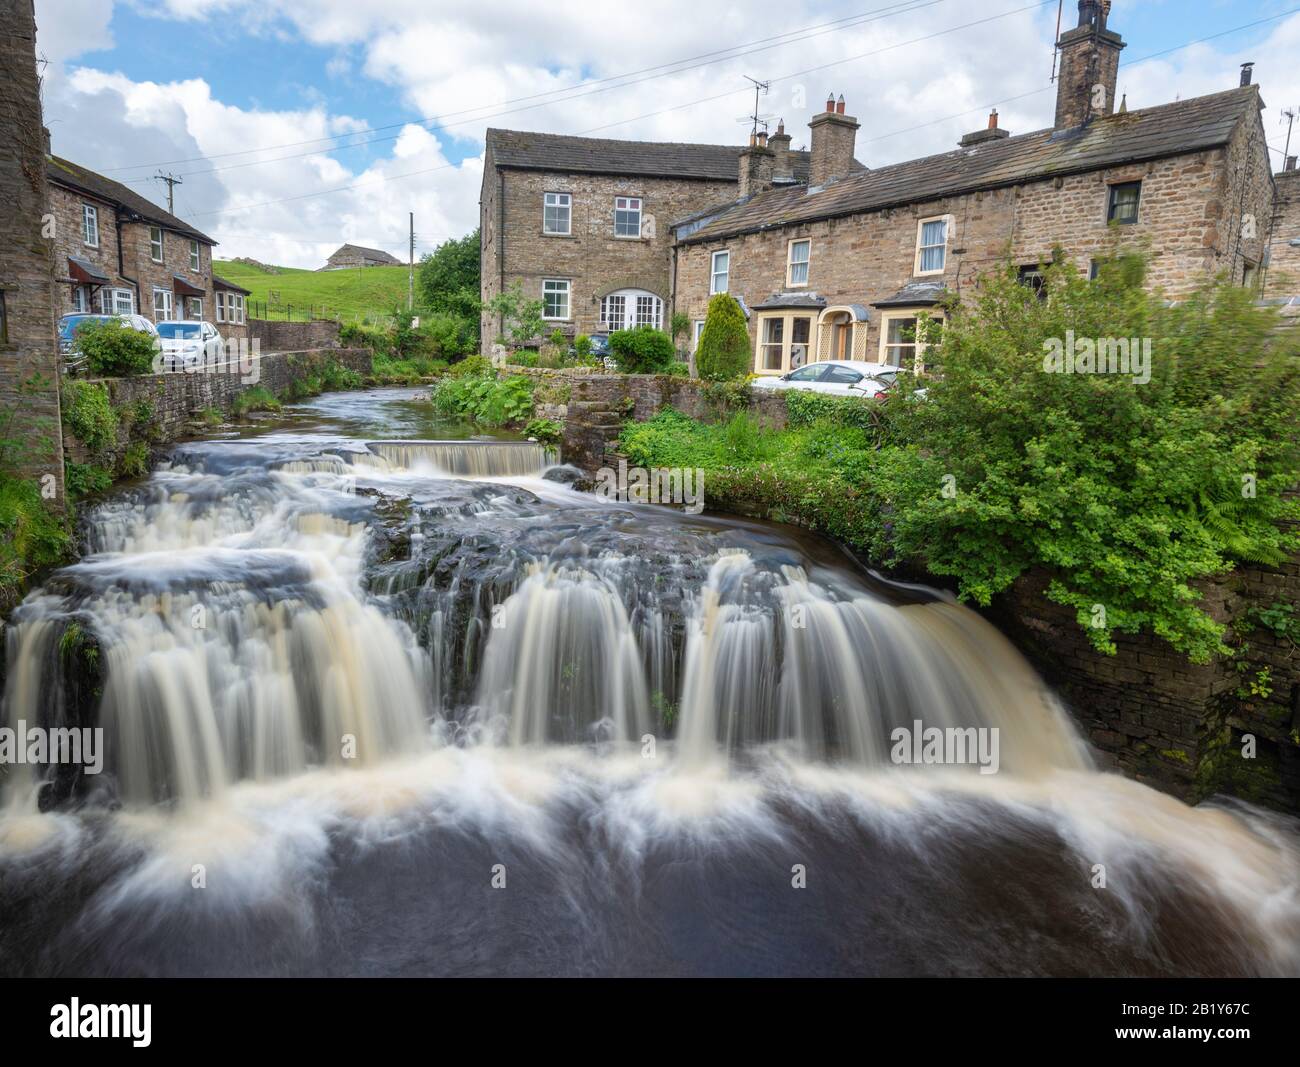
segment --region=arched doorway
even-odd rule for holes
[[[818,361],[861,359],[864,346],[867,315],[865,308],[858,305],[840,305],[826,308],[819,317],[817,342],[814,359]]]
[[[600,327],[608,332],[645,325],[663,328],[663,300],[657,295],[644,289],[624,288],[612,292],[601,298],[600,315]]]

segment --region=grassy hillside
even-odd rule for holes
[[[385,317],[394,307],[406,305],[408,286],[408,268],[404,266],[384,266],[322,272],[293,268],[279,268],[280,273],[269,273],[243,263],[216,260],[212,266],[218,275],[249,290],[252,294],[249,300],[267,304],[269,318],[286,318],[291,307],[293,320],[305,320],[311,308],[317,317],[336,317],[345,323]],[[263,312],[260,306],[256,310],[259,317]]]

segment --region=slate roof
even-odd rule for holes
[[[876,210],[1040,179],[1218,147],[1228,142],[1239,123],[1261,105],[1256,84],[1215,94],[1099,118],[1083,126],[1064,130],[1047,129],[855,174],[820,188],[773,189],[722,209],[710,221],[697,220],[689,233],[679,233],[680,244],[689,244],[798,223]]]
[[[60,157],[47,156],[47,180],[123,208],[131,215],[210,245],[216,245],[216,241],[126,186],[105,177]]]
[[[251,295],[251,291],[218,275],[213,272],[212,277],[214,288],[229,290],[246,295]]]
[[[826,300],[818,294],[803,292],[797,293],[781,292],[772,294],[760,303],[753,305],[754,310],[764,310],[784,308],[808,308],[818,309],[826,307]]]
[[[490,128],[487,132],[487,145],[496,166],[506,168],[626,176],[679,178],[737,182],[740,146],[615,140],[507,130]],[[807,182],[809,167],[809,152],[792,150],[790,154],[795,180]],[[856,169],[866,169],[855,161]]]
[[[874,302],[872,306],[879,308],[920,306],[939,304],[948,292],[943,282],[927,281],[906,283],[899,291],[884,299]]]

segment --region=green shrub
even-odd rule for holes
[[[575,359],[580,363],[586,363],[590,361],[592,357],[592,342],[590,336],[583,334],[579,334],[574,337],[573,347]]]
[[[609,336],[610,351],[622,372],[631,374],[664,372],[677,358],[670,336],[662,331],[650,326],[640,326],[632,329],[616,331]]]
[[[563,425],[555,420],[543,418],[532,418],[523,429],[525,436],[534,438],[545,444],[556,444],[563,438]]]
[[[262,411],[280,412],[282,406],[280,400],[264,386],[256,386],[238,395],[233,404],[233,413],[237,416],[242,416],[251,412]]]
[[[695,355],[697,371],[702,380],[723,381],[741,378],[748,374],[752,366],[752,357],[747,326],[744,313],[736,300],[728,294],[720,293],[710,299],[707,315]]]
[[[65,489],[68,496],[74,500],[90,494],[104,492],[113,484],[113,472],[96,464],[85,464],[68,461],[65,465]]]
[[[784,396],[788,424],[792,426],[809,426],[816,422],[824,420],[840,425],[872,431],[880,430],[884,417],[884,405],[871,398],[830,395],[802,389],[784,390]]]
[[[62,408],[63,422],[92,455],[112,448],[116,445],[119,425],[119,418],[110,401],[107,388],[102,384],[65,379],[62,390]]]
[[[13,590],[21,587],[29,574],[38,569],[63,562],[71,554],[73,542],[65,524],[42,497],[36,481],[0,472],[0,587]]]
[[[452,364],[448,372],[451,377],[458,378],[495,376],[495,371],[490,359],[481,355],[471,355],[457,363]]]
[[[532,382],[527,377],[515,376],[499,380],[494,377],[449,377],[436,384],[433,396],[433,403],[436,411],[446,416],[468,419],[488,427],[494,428],[521,421],[529,416],[533,409]]]
[[[671,376],[689,377],[690,373],[690,369],[688,363],[680,361],[675,361],[666,368],[665,373]]]
[[[144,441],[137,441],[129,444],[123,452],[118,465],[118,476],[128,478],[138,478],[148,474],[149,447]]]
[[[133,329],[117,318],[104,321],[86,321],[75,329],[75,347],[85,355],[88,374],[92,376],[119,377],[152,373],[154,357],[157,351],[155,339],[151,336]]]
[[[358,389],[364,385],[364,379],[360,373],[352,369],[345,367],[333,359],[329,359],[320,371],[320,377],[323,390],[334,391],[342,391]]]

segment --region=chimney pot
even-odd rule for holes
[[[835,111],[835,105],[834,94],[830,93],[827,98],[825,111],[829,113]]]
[[[990,113],[988,120],[988,129],[998,129],[998,114],[995,107]]]
[[[1284,171],[1295,171],[1297,167],[1297,156],[1291,155],[1286,157],[1284,164]]]
[[[1240,86],[1249,86],[1252,82],[1252,76],[1254,61],[1246,62],[1241,64]]]
[[[842,94],[840,94],[837,100],[836,107],[836,113],[841,115],[845,113],[845,101]]]

